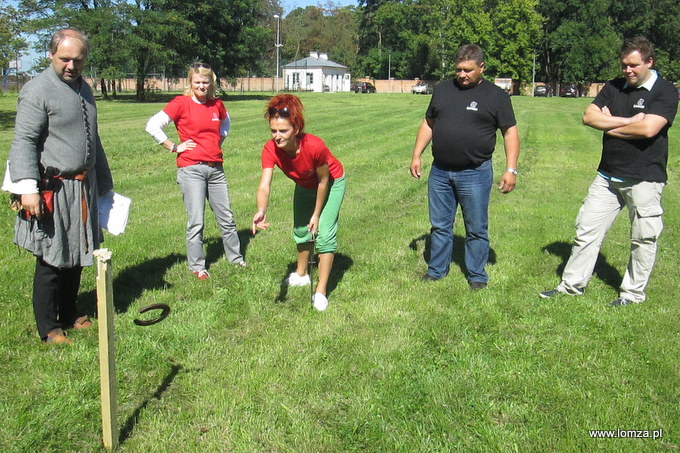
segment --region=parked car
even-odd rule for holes
[[[560,97],[573,97],[575,98],[579,96],[578,87],[574,84],[564,84],[560,86],[560,90],[559,93]]]
[[[377,92],[375,87],[372,83],[368,82],[354,82],[352,85],[350,90],[355,92],[356,93],[373,93]]]
[[[550,97],[554,94],[552,94],[552,90],[549,86],[545,85],[540,85],[535,87],[534,92],[534,96],[537,97]]]
[[[431,85],[425,82],[418,82],[416,85],[412,86],[411,90],[413,94],[430,94],[434,91]]]

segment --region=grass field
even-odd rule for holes
[[[248,234],[259,176],[259,152],[269,133],[262,116],[266,97],[260,94],[228,95],[225,102],[232,116],[232,131],[224,146],[231,199],[249,267],[241,270],[224,261],[212,212],[207,213],[205,238],[212,279],[198,282],[187,270],[183,240],[185,216],[176,182],[173,158],[144,133],[145,121],[165,103],[99,102],[100,132],[112,169],[117,191],[134,199],[128,231],[119,237],[107,236],[105,245],[113,252],[120,446],[122,452],[652,452],[680,450],[680,305],[677,301],[680,260],[680,213],[679,204],[680,134],[677,126],[671,131],[670,178],[664,197],[665,227],[646,303],[614,310],[611,306],[629,255],[627,215],[620,216],[607,237],[594,276],[583,297],[541,301],[536,293],[555,286],[568,255],[577,211],[595,172],[600,152],[600,133],[580,125],[587,99],[513,97],[522,143],[517,190],[508,195],[492,193],[490,288],[471,293],[464,277],[462,219],[457,218],[454,260],[449,277],[429,285],[418,280],[426,269],[429,230],[425,178],[416,182],[408,174],[411,148],[429,97],[410,95],[305,94],[308,132],[321,136],[345,166],[349,185],[341,216],[340,247],[330,285],[330,308],[322,314],[311,309],[308,288],[284,288],[280,284],[294,266],[295,254],[290,232],[293,182],[276,172],[268,217],[273,227],[254,238]],[[72,347],[45,347],[37,339],[31,305],[33,257],[12,244],[13,213],[0,209],[0,452],[100,451],[101,447],[97,330],[72,332]],[[0,161],[4,165],[12,136],[15,96],[0,96]],[[139,309],[151,303],[167,303],[173,308],[168,320],[149,328],[133,325]],[[662,431],[659,439],[593,439],[588,431],[597,429]],[[94,314],[94,268],[84,272],[80,301]],[[500,144],[495,158],[496,180],[506,165]]]

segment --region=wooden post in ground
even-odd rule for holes
[[[103,446],[108,449],[113,449],[117,447],[119,434],[117,419],[117,400],[115,362],[114,325],[114,313],[112,279],[112,273],[110,265],[111,253],[108,249],[99,249],[93,253],[97,261],[97,296],[100,372],[101,403]]]

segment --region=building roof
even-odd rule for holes
[[[287,64],[282,67],[287,69],[304,68],[325,68],[344,69],[348,69],[347,67],[335,62],[328,60],[327,55],[322,53],[320,55],[315,52],[310,52],[310,56]],[[321,58],[321,56],[325,56],[327,58]]]

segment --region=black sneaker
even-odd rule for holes
[[[551,289],[553,290],[549,290],[541,292],[539,294],[540,297],[545,299],[550,298],[551,298],[554,296],[561,294],[561,292],[556,289]]]
[[[420,278],[421,281],[426,282],[431,282],[439,280],[427,273]]]
[[[641,303],[636,301],[627,299],[622,297],[620,297],[609,304],[612,306],[623,306],[635,304],[639,303]]]
[[[475,291],[481,290],[486,288],[488,283],[476,281],[471,281],[473,282],[469,282],[469,284],[470,290]]]

